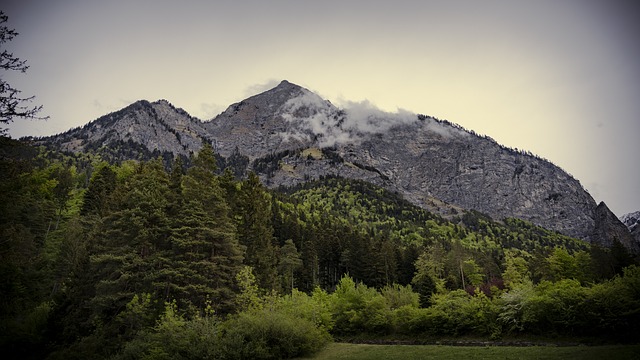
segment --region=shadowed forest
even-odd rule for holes
[[[444,218],[410,204],[396,194],[364,182],[327,177],[292,188],[267,190],[253,173],[241,179],[207,146],[189,159],[138,161],[107,162],[97,155],[55,153],[2,137],[0,164],[0,226],[2,246],[0,250],[0,344],[3,352],[24,359],[276,359],[312,355],[335,339],[432,339],[469,337],[493,340],[534,337],[579,339],[597,343],[636,342],[640,324],[640,270],[637,259],[615,240],[613,248],[600,248],[517,219],[494,219],[470,210]]]

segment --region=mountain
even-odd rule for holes
[[[599,206],[576,179],[552,163],[528,153],[507,148],[488,137],[478,135],[452,123],[431,117],[403,112],[391,114],[380,111],[365,103],[357,104],[347,109],[340,109],[311,91],[287,81],[283,81],[274,88],[231,105],[222,113],[210,121],[201,121],[163,100],[155,102],[139,101],[119,111],[102,117],[84,126],[56,136],[40,139],[40,143],[65,151],[76,152],[110,151],[115,160],[130,158],[143,159],[161,155],[188,154],[199,150],[203,141],[211,142],[216,152],[224,158],[238,158],[242,168],[238,173],[248,170],[258,173],[262,181],[270,187],[289,186],[326,176],[336,176],[367,181],[403,195],[410,202],[445,216],[454,216],[464,209],[473,209],[487,214],[496,219],[516,217],[570,236],[606,245],[611,244],[612,233],[631,249],[638,248],[630,235],[620,231],[622,224],[602,202]]]
[[[106,148],[114,149],[127,145],[136,149],[137,153],[128,156],[133,158],[142,154],[167,153],[188,155],[190,151],[199,149],[203,140],[207,140],[207,133],[201,121],[191,116],[183,110],[175,107],[165,100],[160,100],[152,103],[142,100],[134,103],[120,110],[101,117],[81,127],[70,130],[62,134],[42,139],[44,143],[63,151],[76,152],[91,152]]]
[[[640,244],[640,211],[630,213],[626,214],[620,217],[620,221],[626,226],[631,233],[634,238],[636,243]]]

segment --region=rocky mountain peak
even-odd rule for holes
[[[631,229],[637,227],[635,226],[640,226],[640,211],[636,211],[636,212],[629,213],[624,215],[620,217],[620,219],[625,225]]]
[[[44,143],[55,143],[60,150],[75,152],[108,151],[102,154],[107,158],[112,158],[111,152],[122,147],[137,147],[139,152],[143,152],[146,157],[158,156],[165,152],[176,154],[188,155],[190,151],[198,150],[206,136],[201,120],[192,117],[183,110],[176,108],[166,100],[160,100],[152,103],[146,100],[139,100],[122,109],[103,116],[91,122],[80,128],[70,130],[62,134],[42,139]],[[121,160],[117,157],[113,160]]]
[[[276,87],[231,105],[221,114],[206,124],[207,130],[215,137],[214,147],[222,156],[227,156],[237,148],[252,159],[270,153],[307,147],[312,144],[316,135],[314,124],[315,119],[327,118],[338,112],[337,108],[314,93],[304,88],[284,80]]]
[[[625,224],[620,221],[607,206],[604,202],[600,202],[595,210],[595,228],[593,238],[596,239],[599,244],[606,247],[611,247],[614,241],[619,241],[621,244],[634,253],[640,254],[640,243],[636,241]]]
[[[640,244],[640,211],[630,213],[626,214],[620,217],[620,221],[628,228],[635,240],[636,244]]]

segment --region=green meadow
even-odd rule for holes
[[[332,343],[315,356],[301,359],[328,360],[377,360],[400,359],[404,360],[425,359],[449,359],[453,360],[464,359],[508,359],[521,360],[534,359],[538,360],[551,359],[575,360],[604,359],[612,360],[625,359],[640,359],[640,345],[624,346],[620,345],[598,346],[534,346],[522,347],[500,346],[454,346],[432,345],[376,345],[341,343]]]

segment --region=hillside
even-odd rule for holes
[[[595,243],[610,245],[612,235],[633,251],[640,249],[630,235],[623,232],[610,233],[619,226],[619,220],[612,216],[597,217],[597,204],[576,179],[552,163],[528,153],[505,148],[488,137],[475,134],[451,123],[426,116],[405,113],[389,114],[366,106],[349,109],[339,109],[310,91],[284,80],[277,87],[234,104],[215,118],[204,122],[194,118],[164,101],[152,103],[141,101],[117,112],[98,119],[80,128],[38,141],[52,149],[73,152],[95,152],[115,161],[130,159],[149,159],[163,155],[166,165],[174,155],[187,156],[198,151],[203,141],[212,144],[222,163],[233,156],[234,173],[242,175],[254,170],[268,187],[290,186],[327,176],[337,176],[367,181],[398,193],[414,204],[444,216],[454,216],[462,209],[479,211],[499,220],[505,218],[519,218],[561,233]]]

